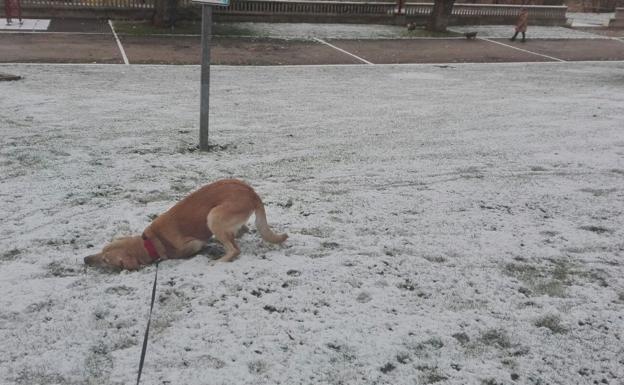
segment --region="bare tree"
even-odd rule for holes
[[[438,32],[445,32],[447,28],[455,0],[434,0],[434,6],[430,15],[427,27],[428,30]]]
[[[154,14],[152,18],[152,22],[155,26],[164,28],[165,27],[170,27],[174,26],[177,18],[177,0],[155,0],[154,7]]]

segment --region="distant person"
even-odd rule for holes
[[[5,12],[7,23],[7,25],[11,25],[13,17],[17,17],[21,26],[23,24],[21,12],[21,8],[19,0],[5,0]]]
[[[518,33],[522,33],[522,38],[521,42],[526,42],[526,33],[528,22],[528,9],[525,7],[523,7],[518,17],[515,27],[515,33],[511,39],[510,37],[510,41],[515,41],[516,37],[517,37]]]

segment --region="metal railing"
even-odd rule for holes
[[[154,0],[21,0],[20,3],[23,8],[30,8],[77,9],[152,9],[154,6]],[[0,6],[5,2],[0,0]]]
[[[229,15],[330,15],[391,16],[396,12],[396,1],[380,2],[342,1],[254,0],[231,0],[229,7],[217,7],[214,13]],[[21,0],[22,9],[37,9],[38,11],[67,9],[72,10],[150,10],[154,8],[155,0]],[[456,3],[453,8],[452,15],[459,17],[513,17],[519,13],[521,5],[483,4],[470,4]],[[528,6],[531,18],[546,19],[561,19],[565,20],[566,6]],[[433,3],[405,3],[403,13],[407,16],[419,16],[430,15]],[[181,8],[195,7],[197,5],[190,0],[180,0],[177,5]],[[0,0],[1,7],[5,0]]]
[[[347,2],[325,1],[300,1],[278,0],[233,0],[229,7],[222,8],[217,10],[218,13],[275,14],[323,14],[338,15],[343,14],[366,15],[392,15],[396,6],[394,2]]]

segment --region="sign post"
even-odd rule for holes
[[[198,3],[202,6],[201,44],[201,77],[200,100],[200,124],[199,147],[200,151],[209,151],[208,135],[209,129],[209,110],[210,88],[210,47],[212,35],[212,6],[229,6],[229,0],[193,0],[193,2]]]

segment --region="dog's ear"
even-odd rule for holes
[[[131,256],[127,256],[129,257],[121,258],[120,261],[120,266],[122,269],[131,270],[135,270],[139,269],[140,265],[136,258],[135,258]]]

